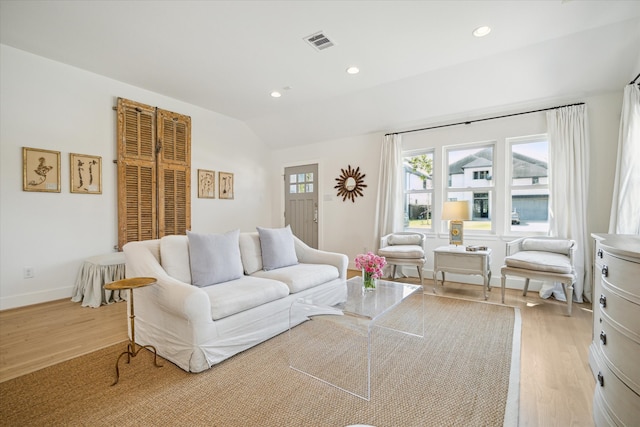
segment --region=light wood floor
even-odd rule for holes
[[[507,290],[506,304],[520,308],[522,323],[520,406],[519,426],[592,426],[592,399],[595,382],[588,366],[588,346],[591,340],[592,316],[590,304],[574,304],[573,317],[566,317],[566,304],[553,300],[541,300],[535,291],[523,297],[521,291]],[[0,312],[0,381],[4,381],[24,374],[128,339],[127,334],[126,303],[117,303],[95,309],[83,307],[66,299],[52,302]],[[441,295],[482,301],[482,290],[480,286],[452,283],[447,282],[444,287],[439,287],[435,292]],[[500,303],[500,288],[494,288],[490,293],[489,302]],[[435,291],[431,280],[425,280],[425,292]],[[418,283],[416,279],[408,279],[413,283]]]

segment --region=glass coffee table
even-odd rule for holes
[[[336,304],[336,289],[323,293],[318,293],[295,300],[290,307],[289,352],[289,364],[291,368],[368,401],[371,397],[372,334],[375,328],[382,328],[417,337],[424,337],[424,295],[422,286],[379,280],[374,291],[364,291],[361,277],[355,277],[342,283],[340,299]]]

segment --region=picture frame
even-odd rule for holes
[[[198,198],[202,198],[215,199],[215,171],[210,170],[198,169],[197,180],[198,178]]]
[[[227,172],[219,172],[218,178],[219,188],[218,195],[220,199],[234,199],[234,174]]]
[[[450,221],[450,235],[449,244],[458,246],[463,244],[463,225],[464,225],[463,221]]]
[[[70,153],[70,192],[82,194],[102,194],[102,160],[100,156],[86,155],[84,154]]]
[[[27,147],[23,147],[23,191],[38,192],[53,192],[60,193],[61,191],[60,176],[61,152]]]

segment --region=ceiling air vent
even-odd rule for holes
[[[304,38],[307,43],[308,43],[318,51],[323,50],[335,45],[323,32],[318,32]]]

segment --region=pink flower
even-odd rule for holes
[[[371,252],[367,252],[366,254],[360,254],[356,256],[355,260],[355,264],[356,268],[363,270],[374,278],[381,278],[383,273],[382,269],[386,265],[386,261],[385,257],[379,256]]]

